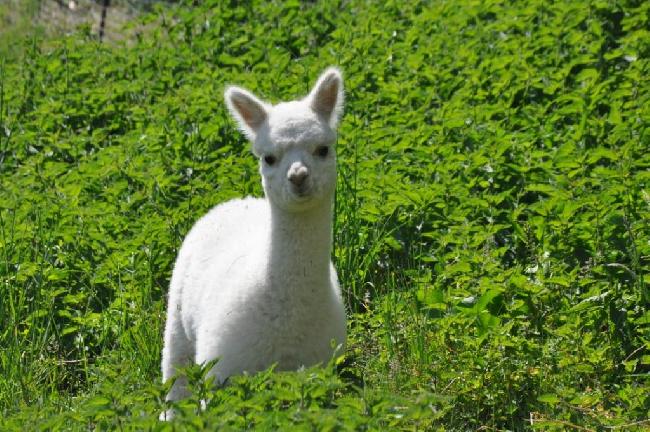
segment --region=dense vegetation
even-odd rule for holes
[[[0,429],[121,429],[170,428],[156,421],[164,402],[159,367],[166,290],[175,254],[188,228],[211,206],[233,197],[261,193],[256,163],[244,138],[227,115],[222,96],[225,83],[238,83],[275,102],[305,94],[324,67],[338,64],[346,75],[347,103],[338,141],[339,167],[335,231],[335,257],[349,312],[349,350],[323,369],[235,378],[229,387],[212,392],[199,366],[190,370],[196,391],[175,423],[186,428],[271,429],[523,430],[638,430],[650,427],[650,288],[647,282],[650,254],[650,1],[388,1],[257,2],[242,6],[216,0],[204,5],[155,10],[138,39],[121,46],[98,44],[87,30],[55,40],[24,40],[20,59],[0,62]],[[201,398],[209,399],[205,413],[197,410]]]

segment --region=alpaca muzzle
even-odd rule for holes
[[[296,162],[297,163],[292,164],[288,172],[287,177],[288,179],[295,187],[298,190],[304,189],[305,182],[309,175],[309,172],[306,166]]]

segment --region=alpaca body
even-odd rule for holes
[[[333,343],[345,343],[345,317],[335,271],[326,250],[315,257],[312,248],[316,231],[302,213],[303,224],[292,227],[292,235],[282,244],[271,245],[272,237],[271,228],[282,229],[282,222],[272,220],[270,203],[264,199],[245,198],[218,205],[197,222],[186,238],[179,253],[175,269],[170,289],[169,311],[179,310],[177,319],[168,321],[168,325],[182,328],[166,331],[165,347],[173,348],[180,339],[184,348],[185,362],[203,363],[216,358],[220,359],[212,372],[220,383],[233,374],[263,370],[276,363],[279,370],[294,370],[302,366],[329,362],[334,352]],[[274,277],[270,266],[279,267],[281,258],[269,259],[271,250],[279,247],[286,252],[286,267],[279,274],[284,277]],[[163,380],[169,379],[175,372],[173,364],[163,364]],[[322,215],[316,214],[313,210],[313,218],[323,219]]]
[[[262,370],[274,365],[280,370],[291,370],[327,362],[344,349],[346,334],[345,314],[336,273],[331,261],[333,202],[336,180],[335,130],[342,106],[342,79],[339,71],[331,68],[323,74],[310,94],[302,100],[269,105],[242,88],[231,87],[225,93],[229,110],[253,145],[253,152],[259,159],[265,198],[236,199],[216,206],[196,223],[184,240],[175,264],[170,286],[162,365],[163,382],[178,374],[179,369],[192,363],[202,364],[215,359],[219,360],[209,373],[221,384],[231,375]],[[187,396],[186,377],[179,375],[166,398],[173,401]],[[161,414],[162,419],[172,418],[173,410]]]

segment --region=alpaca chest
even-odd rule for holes
[[[328,284],[319,284],[310,278],[263,279],[248,287],[237,290],[241,295],[218,301],[215,297],[210,313],[204,314],[204,320],[199,325],[196,336],[196,361],[199,363],[220,357],[216,370],[218,376],[222,378],[245,371],[253,372],[265,369],[273,364],[280,370],[289,370],[329,361],[333,352],[332,341],[344,342],[345,329],[338,324],[343,322],[343,311],[336,299],[335,290]]]

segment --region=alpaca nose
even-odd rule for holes
[[[305,181],[309,174],[307,167],[303,165],[298,163],[294,163],[290,168],[288,174],[288,180],[297,187],[301,187]]]

